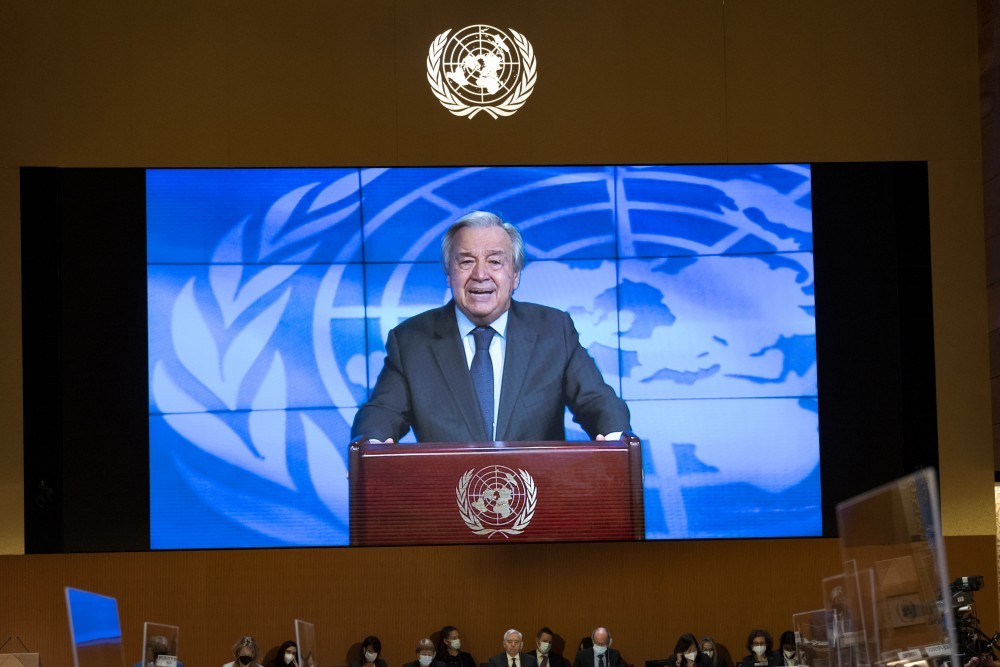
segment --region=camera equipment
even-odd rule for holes
[[[963,664],[980,665],[997,659],[994,649],[1000,641],[1000,632],[995,633],[992,637],[985,635],[980,628],[980,621],[974,614],[973,592],[982,589],[984,581],[982,576],[958,577],[950,586],[958,647]]]

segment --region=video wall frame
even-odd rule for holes
[[[933,364],[927,259],[926,165],[917,162],[852,165],[639,166],[304,170],[22,169],[25,299],[26,441],[49,443],[47,459],[26,454],[26,490],[35,501],[40,477],[68,497],[87,489],[91,512],[67,501],[50,511],[27,510],[28,551],[265,546],[317,543],[243,524],[178,485],[186,473],[164,459],[155,434],[183,440],[166,416],[200,413],[239,426],[245,449],[253,411],[257,434],[273,429],[284,411],[287,468],[296,489],[309,491],[311,508],[289,507],[287,498],[251,513],[325,522],[323,544],[342,543],[330,500],[347,490],[313,487],[306,429],[342,461],[347,442],[338,442],[378,371],[385,332],[402,318],[448,299],[435,244],[446,224],[469,208],[493,209],[521,226],[529,245],[529,263],[515,298],[568,309],[605,377],[633,409],[633,427],[656,448],[645,457],[647,538],[677,539],[831,534],[832,501],[915,460],[933,465]],[[690,286],[710,284],[717,295],[726,282],[683,279],[727,262],[749,264],[763,276],[788,275],[783,294],[795,294],[794,318],[752,345],[752,337],[727,359],[708,347],[688,356],[720,362],[720,372],[690,383],[700,396],[678,395],[689,368],[661,356],[653,333],[678,333],[693,321],[689,305],[707,302]],[[258,291],[261,303],[237,313],[225,328],[219,293],[245,299],[265,283],[256,276],[292,269],[285,309],[294,316],[279,323],[243,377],[232,410],[177,357],[168,317],[153,322],[161,295],[174,309],[188,282],[189,301],[211,325],[221,362],[242,328],[280,300],[287,290]],[[789,452],[733,460],[745,470],[734,473],[725,449],[714,459],[708,435],[695,443],[693,426],[708,423],[719,431],[728,419],[711,419],[710,404],[762,404],[780,400],[796,404],[795,411],[810,418],[801,429],[810,454],[796,463],[808,473],[782,473]],[[335,402],[322,375],[298,372],[316,362],[315,344],[296,354],[291,332],[324,320],[362,333],[362,343],[335,346],[334,368],[356,403]],[[200,544],[161,542],[156,534],[157,496],[164,489],[190,508],[232,524],[225,540]],[[204,195],[213,176],[251,178],[248,186],[225,185],[215,204],[188,195],[154,212],[156,176],[201,180]],[[883,419],[866,438],[889,453],[851,479],[837,473],[866,446],[854,440],[848,410],[859,416],[877,410]],[[257,474],[186,440],[187,462],[223,468],[221,487],[256,494]],[[384,318],[315,317],[318,289],[330,268],[361,278],[342,281],[328,306],[361,313],[391,303]],[[258,410],[279,356],[286,374],[296,369],[287,408]],[[172,383],[201,405],[195,410],[162,409],[156,390],[156,365],[167,369]],[[359,202],[350,234],[309,236],[341,212],[352,196]],[[248,256],[213,257],[223,239],[242,233],[240,252],[286,254],[268,265]],[[780,506],[782,491],[802,508],[757,523],[739,509]],[[730,238],[774,246],[742,247],[696,235],[743,216]],[[177,260],[151,251],[158,236],[169,239],[161,248],[197,247],[202,257]],[[156,216],[180,218],[186,205],[197,225],[155,232]],[[670,440],[644,427],[672,407],[676,410]],[[72,472],[95,451],[110,469],[84,478]],[[655,292],[675,318],[673,327],[647,317]],[[60,247],[58,273],[28,259]],[[770,190],[772,200],[751,205],[736,185],[742,182],[758,192]],[[730,495],[730,515],[692,512]],[[559,217],[581,233],[577,247],[559,236]],[[53,421],[39,395],[48,394],[66,419]],[[543,288],[565,283],[568,275],[581,287],[572,295]],[[116,475],[117,484],[102,484],[109,473],[139,468],[150,475]],[[569,206],[552,192],[590,193]],[[106,527],[109,519],[135,528],[127,537]],[[856,382],[877,356],[883,371]],[[751,291],[756,281],[741,269],[737,286]],[[80,373],[99,380],[103,392],[93,392]],[[368,223],[383,210],[381,227],[360,224],[365,209]],[[922,437],[904,449],[899,440],[916,432]],[[622,212],[629,214],[629,232],[617,228]],[[784,394],[764,392],[780,377]],[[853,325],[860,316],[876,331],[864,331]],[[326,400],[302,400],[309,387]],[[898,337],[900,321],[917,335]],[[765,427],[788,419],[757,417]],[[757,368],[727,366],[738,357]],[[74,431],[70,447],[69,423],[89,427]],[[614,276],[596,292],[600,275]],[[269,187],[253,180],[278,176]],[[426,237],[412,237],[413,220]],[[42,350],[60,349],[55,361]],[[732,396],[739,384],[753,390]]]

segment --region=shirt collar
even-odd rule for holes
[[[477,325],[471,322],[465,314],[460,310],[456,303],[455,310],[460,337],[464,339]],[[508,319],[509,309],[501,314],[498,318],[488,325],[502,338],[506,338],[506,330]]]

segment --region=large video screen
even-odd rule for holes
[[[440,240],[451,223],[471,210],[490,210],[521,229],[528,260],[513,298],[566,310],[606,381],[628,403],[634,432],[641,438],[646,539],[670,539],[816,536],[822,533],[810,165],[763,165],[303,169],[147,170],[150,545],[152,549],[346,545],[351,538],[347,458],[352,417],[369,395],[384,361],[387,332],[407,318],[451,300],[440,260]],[[568,439],[587,438],[567,413]],[[398,447],[412,446],[412,432]]]

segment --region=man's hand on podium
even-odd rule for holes
[[[394,438],[389,438],[384,441],[375,439],[368,439],[369,444],[395,444]]]
[[[621,439],[623,431],[617,431],[619,432],[614,432],[604,435],[599,434],[595,437],[597,441],[616,441]]]

